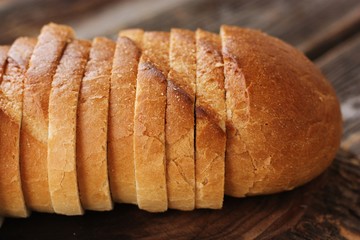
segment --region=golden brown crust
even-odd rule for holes
[[[169,208],[184,210],[193,210],[195,206],[195,168],[194,157],[195,153],[194,148],[194,108],[195,90],[196,68],[196,52],[195,35],[193,31],[178,29],[172,29],[170,35],[170,70],[168,76],[166,119],[166,150],[167,172],[167,187]]]
[[[132,40],[140,50],[142,46],[143,36],[144,34],[144,30],[142,29],[124,29],[126,30],[122,30],[119,34],[120,37],[126,37]]]
[[[166,184],[165,145],[165,120],[166,98],[166,77],[168,72],[169,66],[168,54],[169,50],[169,34],[161,32],[145,32],[142,44],[143,52],[139,64],[137,79],[134,125],[134,145],[135,173],[138,207],[151,212],[159,212],[167,210],[168,204]]]
[[[103,38],[95,38],[92,43],[89,60],[86,66],[85,75],[82,80],[79,100],[77,126],[77,169],[80,194],[83,207],[90,210],[111,210],[113,206],[111,198],[108,178],[107,157],[107,141],[108,117],[109,95],[111,72],[112,64],[115,48],[115,43],[109,39]]]
[[[25,73],[31,54],[36,42],[36,39],[24,38],[19,38],[13,44],[7,53],[8,47],[0,47],[0,136],[0,150],[1,154],[0,161],[0,215],[4,216],[23,217],[27,217],[29,213],[26,207],[21,184],[19,160],[19,137],[21,124],[22,106],[23,84]],[[7,64],[4,64],[7,56]]]
[[[53,79],[49,102],[49,130],[47,159],[48,161],[48,176],[51,198],[54,210],[57,213],[69,215],[78,215],[83,213],[78,190],[76,167],[76,126],[78,98],[81,80],[83,76],[88,58],[91,42],[78,40],[75,40],[67,45],[56,71]]]
[[[141,53],[132,40],[121,36],[120,32],[117,42],[112,69],[110,97],[109,114],[108,157],[109,175],[112,197],[115,202],[131,203],[136,204],[137,201],[136,192],[133,143],[135,98],[136,92],[136,80],[139,60]]]
[[[257,31],[228,26],[222,26],[221,31],[225,69],[227,110],[229,131],[228,136],[226,175],[226,194],[239,197],[247,195],[267,194],[291,189],[310,180],[322,172],[331,162],[338,148],[341,134],[341,119],[338,101],[332,88],[317,68],[300,52],[279,40]]]
[[[170,34],[167,32],[158,32],[154,31],[152,32],[145,32],[144,34],[141,48],[143,52],[141,57],[144,62],[149,62],[153,64],[166,78],[170,69],[169,64],[169,54],[170,38]]]
[[[196,34],[197,56],[196,98],[196,171],[196,208],[221,208],[223,203],[224,187],[226,133],[225,126],[226,114],[223,65],[220,39],[218,35],[201,30],[197,30]]]
[[[30,209],[42,212],[53,212],[50,196],[47,173],[47,150],[48,128],[48,111],[49,97],[52,79],[64,48],[68,41],[72,38],[74,33],[70,27],[54,24],[50,24],[43,27],[31,57],[24,84],[24,92],[23,113],[20,143],[20,156],[21,176],[26,203]]]

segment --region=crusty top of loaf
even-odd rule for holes
[[[169,61],[175,64],[171,65],[171,69],[168,76],[178,87],[182,89],[184,94],[193,102],[195,101],[194,97],[196,89],[196,85],[194,80],[196,73],[196,54],[195,33],[189,30],[173,28],[171,31],[171,42],[178,43],[170,46],[175,50],[169,52]],[[193,45],[193,48],[188,47]]]
[[[156,68],[162,72],[165,77],[168,75],[169,67],[169,57],[168,52],[162,50],[165,49],[169,49],[169,40],[170,34],[167,32],[157,32],[145,32],[143,41],[142,45],[143,53],[142,57],[144,62],[149,62],[155,65]]]
[[[197,116],[205,118],[217,125],[218,125],[225,134],[225,121],[226,117],[225,110],[226,108],[224,98],[224,82],[223,65],[221,49],[221,43],[219,35],[199,29],[196,31],[197,51],[197,71],[196,102]]]
[[[338,102],[334,91],[318,69],[299,51],[278,39],[269,36],[259,31],[228,26],[222,26],[221,33],[223,40],[223,51],[224,57],[229,63],[225,69],[225,73],[233,72],[237,77],[240,87],[231,91],[235,106],[228,106],[228,111],[233,107],[233,111],[228,114],[228,128],[235,128],[245,144],[247,153],[252,160],[254,174],[253,185],[248,191],[248,195],[269,193],[292,188],[308,181],[322,172],[330,163],[338,148],[341,132],[341,117]]]
[[[37,40],[35,38],[21,37],[17,39],[16,39],[8,53],[8,57],[12,59],[15,63],[16,62],[19,67],[22,68],[21,70],[25,71],[28,64],[27,64],[29,60],[28,58],[24,58],[24,56],[31,56],[34,46],[35,45]],[[26,48],[22,47],[24,46],[28,46]],[[20,44],[15,44],[18,43]]]
[[[144,32],[144,31],[145,30],[136,28],[137,29],[129,29],[123,30],[119,33],[119,37],[126,37],[132,40],[139,49],[143,48],[142,47],[143,38]]]
[[[0,104],[2,107],[2,111],[4,111],[9,118],[19,123],[21,120],[22,96],[23,90],[23,84],[16,84],[16,81],[19,81],[23,79],[23,76],[13,76],[9,78],[8,76],[4,76],[0,81]],[[30,57],[33,49],[37,39],[32,38],[20,37],[12,44],[11,48],[5,47],[0,47],[1,52],[8,51],[7,54],[0,54],[0,64],[5,63],[3,64],[4,68],[0,67],[0,76],[5,73],[5,66],[9,67],[9,62],[11,66],[15,64],[22,71],[26,71],[26,67]],[[12,74],[23,74],[18,71],[15,73]],[[6,56],[7,58],[7,64],[5,64]]]

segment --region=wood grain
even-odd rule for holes
[[[49,22],[66,23],[73,19],[83,18],[88,16],[95,12],[100,11],[105,6],[111,3],[115,2],[115,0],[76,0],[72,1],[54,0],[29,0],[25,1],[17,0],[11,1],[7,0],[1,5],[0,3],[0,9],[1,27],[2,31],[0,39],[0,44],[10,43],[20,36],[36,36],[38,33],[41,27]]]
[[[72,24],[81,37],[90,37],[102,35],[116,37],[118,31],[122,28],[138,27],[150,30],[168,30],[173,27],[193,29],[200,28],[218,33],[220,24],[236,25],[261,29],[290,43],[297,46],[314,59],[337,44],[360,30],[360,2],[356,0],[306,0],[302,1],[290,0],[257,0],[253,1],[239,0],[202,0],[196,1],[172,0],[172,4],[161,4],[157,2],[156,6],[144,7],[143,0],[126,1],[106,0],[89,0],[63,1],[59,0],[47,1],[42,0],[12,1],[6,1],[0,7],[0,17],[7,24],[3,24],[0,39],[0,43],[11,43],[16,37],[24,35],[34,36],[39,31],[40,27],[50,21]],[[117,12],[122,11],[122,6],[129,11],[134,12],[129,18]],[[67,9],[64,11],[57,11],[60,9]],[[114,8],[119,10],[114,12]]]
[[[116,205],[115,210],[111,212],[89,212],[83,217],[69,217],[34,213],[30,219],[7,219],[0,233],[0,237],[4,239],[106,239],[226,239],[290,239],[345,239],[344,232],[360,238],[360,209],[358,205],[359,197],[355,194],[360,188],[360,173],[358,169],[360,160],[350,156],[343,152],[339,154],[335,162],[326,172],[310,184],[292,191],[274,195],[241,199],[226,197],[224,206],[222,210],[198,210],[190,212],[184,212],[173,210],[160,214],[153,214],[139,210],[134,205]]]
[[[260,29],[270,34],[278,37],[298,47],[313,58],[315,58],[342,40],[360,29],[359,20],[360,2],[356,0],[347,0],[343,1],[331,0],[307,0],[303,1],[289,0],[275,0],[271,1],[263,0],[248,1],[244,0],[202,0],[198,1],[192,1],[174,9],[141,21],[129,26],[130,27],[139,27],[147,29],[169,30],[172,27],[179,27],[193,29],[200,28],[218,33],[221,24],[235,25]]]

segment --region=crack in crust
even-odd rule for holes
[[[212,109],[204,103],[203,104],[196,106],[195,110],[196,114],[196,117],[199,119],[203,119],[207,121],[213,125],[215,127],[216,127],[221,135],[224,136],[226,135],[226,131],[221,125],[222,120],[220,118],[219,114]]]

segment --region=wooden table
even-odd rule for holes
[[[98,35],[114,37],[121,28],[140,27],[149,30],[168,30],[172,27],[177,27],[194,29],[198,27],[216,32],[221,24],[230,24],[257,28],[276,36],[294,45],[306,53],[322,70],[334,86],[341,101],[344,120],[344,134],[341,148],[334,162],[326,172],[310,183],[293,191],[274,195],[241,199],[226,197],[223,210],[198,210],[191,212],[169,211],[162,214],[152,214],[142,211],[131,205],[117,205],[112,212],[88,212],[82,217],[69,217],[35,213],[29,219],[7,219],[0,231],[0,239],[194,239],[360,239],[360,0],[302,0],[257,0],[253,1],[239,0],[206,0],[192,1],[188,0],[150,1],[143,0],[131,1],[94,0],[84,1],[41,1],[37,0],[19,1],[2,0],[0,4],[1,30],[0,44],[10,44],[16,37],[24,35],[36,35],[42,25],[50,21],[73,25],[80,37],[88,38]]]

